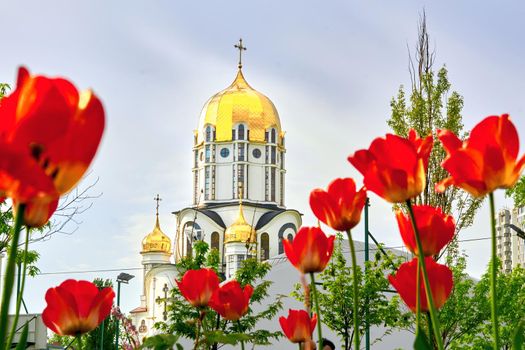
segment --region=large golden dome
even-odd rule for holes
[[[200,135],[199,142],[202,141],[202,136],[207,125],[211,125],[215,127],[216,135],[216,141],[232,141],[232,129],[235,124],[241,122],[247,124],[249,131],[249,141],[265,142],[265,131],[274,126],[276,129],[280,144],[281,128],[280,121],[278,113],[274,105],[269,98],[252,88],[246,81],[240,68],[236,77],[230,86],[211,97],[205,104],[201,113],[198,130]]]
[[[256,232],[254,228],[249,224],[245,220],[242,207],[242,203],[240,203],[238,217],[234,223],[226,229],[225,234],[224,242],[227,243],[233,242],[252,243],[256,243]]]
[[[169,237],[165,234],[164,234],[160,228],[158,216],[157,214],[156,222],[155,226],[152,232],[145,237],[142,242],[142,248],[143,248],[141,253],[145,253],[158,252],[171,254],[171,241]]]

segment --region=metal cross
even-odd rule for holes
[[[158,193],[157,196],[153,199],[157,202],[156,209],[156,214],[158,217],[159,211],[159,203],[162,199],[160,197]]]
[[[248,49],[242,45],[242,38],[239,39],[239,44],[236,44],[233,46],[239,50],[239,59],[238,68],[241,69],[242,67],[242,53],[243,49],[244,51]]]

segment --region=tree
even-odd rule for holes
[[[473,198],[465,192],[454,187],[450,187],[443,193],[435,193],[434,188],[435,184],[448,176],[447,171],[440,166],[446,154],[437,137],[437,130],[442,129],[447,129],[464,138],[462,117],[463,97],[455,91],[451,91],[451,85],[448,79],[448,72],[445,65],[435,73],[434,68],[435,53],[430,48],[425,13],[423,12],[418,28],[418,40],[414,57],[409,53],[409,69],[411,81],[411,90],[408,102],[403,84],[399,88],[397,96],[391,99],[391,116],[387,123],[394,133],[406,137],[411,128],[415,129],[420,136],[432,134],[434,138],[434,145],[429,160],[426,186],[421,195],[416,198],[416,204],[425,204],[441,208],[443,212],[453,214],[456,220],[456,233],[471,225],[475,214],[481,205],[481,200]]]
[[[503,274],[498,274],[497,286],[498,304],[498,316],[502,349],[511,349],[513,340],[521,322],[525,322],[525,269],[518,266],[513,269],[511,273]],[[490,275],[490,269],[489,267],[480,280],[473,289],[472,293],[473,307],[469,312],[473,312],[476,316],[476,324],[474,328],[451,341],[449,349],[456,350],[468,348],[482,349],[487,348],[491,348],[492,342],[492,330],[489,297]],[[522,327],[519,331],[521,337],[525,337],[525,332]],[[468,317],[467,312],[463,312],[463,316]]]
[[[273,283],[263,279],[272,267],[266,262],[259,262],[255,259],[246,259],[242,264],[235,277],[242,287],[249,283],[255,288],[250,301],[250,307],[248,313],[235,323],[223,320],[216,312],[208,308],[202,321],[202,336],[199,341],[200,348],[207,349],[217,349],[222,343],[235,344],[242,340],[246,343],[257,345],[271,345],[271,339],[276,339],[282,336],[281,332],[273,332],[263,329],[257,329],[257,324],[260,319],[272,320],[282,308],[281,296],[271,302],[267,301],[269,287]],[[174,339],[185,338],[195,340],[196,334],[196,327],[200,314],[195,308],[191,307],[181,294],[178,288],[174,288],[171,292],[168,301],[168,322],[157,322],[155,327],[163,332],[174,335]],[[209,250],[207,243],[198,240],[194,245],[194,254],[183,258],[177,265],[178,270],[181,278],[187,270],[207,267],[219,272],[219,252],[215,249]],[[265,305],[260,312],[255,312],[253,306],[255,304]]]
[[[517,208],[525,206],[525,176],[522,176],[513,188],[506,190],[506,194],[505,192],[506,197],[512,197],[514,202],[514,206]]]
[[[395,328],[408,326],[407,322],[411,317],[409,313],[401,311],[399,296],[388,298],[384,291],[389,289],[389,282],[385,276],[392,272],[392,265],[397,266],[401,263],[401,258],[389,252],[386,258],[379,251],[375,254],[375,259],[366,263],[366,274],[362,273],[362,268],[358,265],[359,301],[359,319],[364,320],[357,336],[362,337],[364,332],[365,311],[368,307],[368,323],[372,326],[382,326],[387,328],[384,334],[373,341],[373,343],[381,341],[382,337],[390,333]],[[330,263],[320,275],[321,286],[318,290],[318,296],[323,324],[338,334],[342,344],[342,349],[347,350],[351,349],[353,338],[356,334],[353,325],[353,274],[352,267],[348,265],[343,252],[342,244],[343,240],[340,234],[335,245]],[[292,294],[295,298],[303,302],[305,301],[301,285],[297,285],[295,290]]]

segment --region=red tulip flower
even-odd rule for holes
[[[366,190],[363,188],[356,192],[356,184],[352,178],[346,178],[342,179],[338,178],[331,182],[328,187],[327,191],[320,189],[313,190],[310,195],[310,207],[319,220],[336,230],[341,231],[346,231],[351,229],[359,223],[362,210],[365,204],[366,198]]]
[[[59,196],[69,191],[80,180],[94,157],[100,141],[104,127],[104,112],[101,102],[91,91],[79,92],[69,81],[59,78],[49,78],[41,76],[31,76],[25,68],[20,68],[16,89],[0,102],[0,196],[8,196],[20,203],[26,204],[32,201],[35,206],[41,207],[58,199]]]
[[[413,206],[414,215],[422,245],[424,256],[430,256],[437,255],[446,244],[451,241],[455,232],[455,224],[452,216],[444,214],[441,209],[425,205]],[[413,254],[418,255],[418,251],[415,236],[410,217],[399,209],[396,213],[396,217],[401,235],[402,239],[406,246]]]
[[[47,304],[42,316],[44,324],[54,332],[60,335],[77,336],[95,329],[110,313],[115,294],[112,288],[106,288],[99,290],[96,285],[88,281],[67,280],[57,287],[50,288],[47,292],[45,297]]]
[[[182,295],[195,307],[202,307],[207,306],[210,299],[215,290],[219,288],[219,280],[217,275],[214,270],[205,268],[197,270],[188,270],[184,275],[181,281],[176,281],[177,284]]]
[[[517,131],[510,119],[508,113],[501,116],[488,116],[473,128],[468,139],[464,143],[454,134],[447,130],[438,131],[438,136],[448,154],[442,165],[451,175],[436,185],[436,190],[441,193],[450,185],[462,188],[475,197],[482,197],[498,188],[512,188],[525,168],[525,155],[518,160],[519,146],[519,139]]]
[[[232,321],[237,321],[248,311],[249,303],[251,297],[254,289],[251,285],[246,285],[243,289],[237,281],[233,280],[224,284],[217,289],[216,289],[209,302],[209,306],[222,316],[224,319]]]
[[[33,199],[27,203],[24,213],[23,221],[26,226],[31,227],[42,227],[48,222],[50,218],[57,208],[58,204],[58,199],[47,199]],[[18,207],[18,202],[15,198],[13,201],[13,207],[14,213],[16,216],[16,211]]]
[[[281,316],[279,319],[279,322],[284,333],[289,340],[293,343],[302,343],[312,339],[312,333],[316,327],[317,319],[317,315],[314,313],[311,319],[307,311],[301,310],[295,310],[289,309],[288,317]]]
[[[289,261],[293,265],[304,274],[323,271],[327,265],[332,255],[333,251],[335,236],[327,237],[321,229],[317,227],[301,227],[291,243],[288,239],[283,239],[284,250]]]
[[[425,262],[434,303],[437,309],[441,308],[447,300],[452,290],[453,284],[453,277],[452,272],[447,266],[436,263],[432,257],[426,257]],[[392,285],[398,292],[400,296],[408,307],[414,312],[416,312],[416,283],[418,259],[415,258],[409,262],[406,262],[401,265],[395,275],[390,275],[389,280]],[[419,289],[421,310],[425,312],[429,310],[425,290],[422,273],[420,276],[420,284]]]
[[[415,131],[411,129],[407,139],[393,134],[387,134],[385,138],[378,138],[374,140],[368,149],[360,150],[348,157],[349,162],[364,176],[364,183],[365,187],[391,203],[397,203],[404,202],[419,195],[423,190],[426,184],[426,172],[429,157],[433,144],[433,139],[431,135],[423,139],[418,137]]]

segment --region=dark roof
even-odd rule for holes
[[[258,230],[264,226],[268,223],[274,218],[281,213],[282,213],[286,210],[274,210],[276,211],[271,211],[267,212],[260,217],[255,227],[255,230]]]

